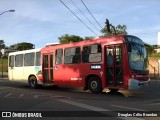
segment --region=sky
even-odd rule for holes
[[[160,32],[160,0],[83,0],[83,1],[92,14],[96,19],[100,25],[100,26],[96,23],[92,17],[82,3],[81,0],[62,0],[66,5],[91,29],[89,29],[83,24],[58,0],[0,0],[0,14],[5,11],[13,9],[16,11],[14,12],[6,12],[0,16],[0,40],[4,40],[6,46],[8,46],[22,42],[28,42],[34,44],[36,48],[40,48],[44,47],[48,43],[59,43],[58,37],[59,37],[65,34],[75,35],[83,37],[88,36],[101,36],[100,29],[105,26],[106,17],[114,26],[119,24],[127,26],[127,30],[128,34],[134,35],[140,38],[145,42],[153,45],[157,44],[157,40],[158,32]],[[78,6],[83,13],[94,25],[94,26],[89,22],[87,20],[81,13],[74,5],[72,1]]]

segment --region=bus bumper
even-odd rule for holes
[[[130,79],[129,80],[128,89],[130,90],[134,89],[138,89],[144,86],[148,86],[150,83],[150,78],[146,81],[140,81],[136,79],[132,78]]]

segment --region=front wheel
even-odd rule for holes
[[[94,76],[92,78],[91,76],[88,82],[88,86],[89,90],[93,93],[98,93],[102,92],[102,85],[101,81],[98,77]]]
[[[30,77],[28,82],[30,87],[33,88],[37,88],[38,84],[37,85],[37,80],[35,76],[32,76]]]

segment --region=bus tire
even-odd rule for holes
[[[97,93],[95,94],[102,92],[102,84],[100,78],[95,76],[93,76],[89,78],[88,85],[89,90],[93,93]]]
[[[37,88],[38,84],[37,85],[37,80],[35,76],[32,76],[30,77],[28,82],[30,87],[33,88]]]

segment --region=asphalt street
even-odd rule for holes
[[[12,118],[6,117],[1,115],[1,119],[26,119],[28,116],[30,112],[38,112],[42,115],[40,116],[37,115],[38,119],[62,119],[66,120],[81,119],[85,120],[92,119],[92,120],[114,119],[131,120],[129,119],[138,120],[145,120],[145,119],[149,120],[151,119],[156,120],[160,119],[160,83],[158,80],[156,81],[153,80],[149,86],[136,90],[129,91],[125,90],[121,90],[116,93],[110,93],[108,89],[106,89],[100,94],[93,94],[88,91],[83,91],[83,88],[59,87],[40,87],[37,89],[33,89],[29,88],[26,84],[21,83],[11,82],[6,79],[0,79],[0,112],[13,112],[16,114],[12,114]],[[29,113],[24,113],[28,111]],[[20,115],[27,115],[23,116]],[[30,116],[31,118],[35,119]]]

